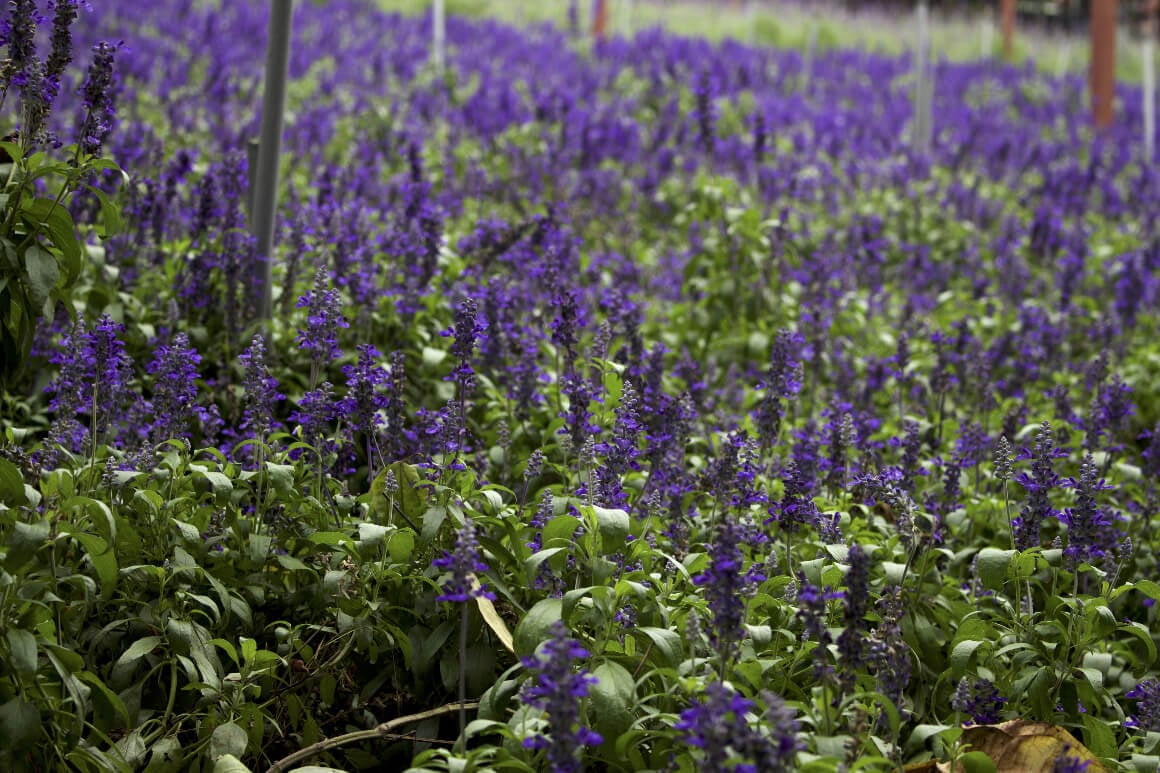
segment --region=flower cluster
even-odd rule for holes
[[[521,663],[529,671],[531,678],[520,693],[521,701],[526,705],[545,711],[550,730],[548,734],[538,733],[524,740],[524,747],[546,750],[548,769],[560,773],[578,773],[584,768],[578,756],[583,746],[600,744],[603,738],[583,722],[580,711],[580,700],[587,696],[590,688],[598,680],[582,669],[578,671],[574,668],[575,661],[586,659],[590,654],[578,641],[570,637],[567,626],[558,619],[549,629],[550,638],[544,643],[536,656],[523,658]]]

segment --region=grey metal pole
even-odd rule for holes
[[[930,31],[929,8],[926,0],[919,0],[917,11],[917,47],[915,53],[915,67],[916,75],[914,101],[913,146],[920,153],[929,153],[931,142],[932,116],[933,76],[930,58]]]
[[[251,230],[256,240],[258,260],[264,261],[260,287],[254,288],[256,311],[264,324],[272,318],[272,278],[274,219],[277,203],[279,166],[283,131],[293,7],[293,0],[271,0],[261,126],[258,153],[257,171],[252,199],[253,211]]]
[[[445,53],[445,9],[443,0],[433,0],[432,16],[433,52],[433,60],[436,70],[441,74],[444,70],[446,58]]]

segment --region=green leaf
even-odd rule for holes
[[[612,661],[606,661],[595,668],[591,673],[598,681],[589,687],[589,701],[590,717],[593,727],[609,742],[614,742],[619,735],[629,729],[634,719],[631,708],[635,703],[635,683],[630,673],[621,665]]]
[[[18,674],[31,675],[36,672],[38,661],[38,649],[36,636],[29,631],[19,628],[13,628],[8,631],[6,636],[11,655],[11,665]]]
[[[213,773],[253,773],[249,767],[245,766],[234,754],[226,754],[215,759]]]
[[[118,669],[131,666],[160,645],[162,641],[162,636],[152,635],[141,638],[131,644],[129,648],[125,650],[115,663],[114,668]]]
[[[603,541],[603,550],[606,554],[616,552],[624,543],[629,533],[630,527],[630,520],[627,512],[620,509],[609,509],[593,506],[592,510],[597,522],[598,528]]]
[[[55,256],[36,244],[32,244],[25,250],[25,267],[27,272],[29,296],[31,307],[30,312],[47,317],[50,310],[45,308],[46,304],[50,299],[60,277],[60,271]]]
[[[240,726],[231,722],[217,726],[212,733],[210,740],[209,753],[210,759],[215,760],[227,755],[238,756],[244,755],[248,742],[247,732]]]
[[[25,490],[23,477],[16,465],[6,459],[0,459],[0,502],[10,507],[18,507],[28,504]]]
[[[997,769],[995,763],[988,755],[981,751],[968,751],[958,758],[960,765],[965,773],[996,773]]]
[[[43,228],[49,240],[61,253],[64,259],[65,287],[72,287],[81,271],[82,246],[76,235],[76,225],[67,207],[51,199],[37,198],[22,205],[21,215],[31,229],[36,230]]]
[[[533,655],[540,643],[550,638],[549,630],[552,623],[562,619],[563,603],[562,599],[549,598],[537,602],[524,616],[517,625],[513,634],[515,654],[521,657]]]
[[[647,626],[632,628],[632,633],[642,635],[648,639],[651,644],[653,654],[662,665],[676,668],[684,659],[682,639],[676,632],[663,628]]]
[[[14,573],[24,566],[48,540],[50,532],[50,527],[48,521],[38,521],[34,523],[17,522],[13,524],[12,530],[7,537],[7,555],[4,560],[4,567],[10,572]]]
[[[1016,553],[1014,550],[1004,550],[988,547],[982,549],[977,555],[977,561],[976,566],[979,576],[985,587],[994,590],[1001,590],[1008,576],[1010,565]]]
[[[41,720],[40,713],[36,705],[17,697],[12,699],[0,706],[0,726],[4,731],[0,736],[0,748],[12,752],[20,751],[35,743],[41,735]]]
[[[94,721],[98,728],[106,732],[111,730],[131,726],[131,720],[127,710],[119,696],[115,693],[95,674],[89,671],[81,671],[76,674],[79,681],[87,685],[91,690],[90,695],[93,702],[93,710]]]
[[[113,596],[119,577],[119,568],[117,564],[115,553],[108,542],[98,536],[84,532],[74,532],[66,528],[62,528],[61,533],[67,535],[81,544],[93,565],[101,582],[102,590],[102,597],[107,600]]]
[[[120,209],[107,195],[106,193],[98,188],[87,184],[83,186],[96,197],[100,203],[101,217],[97,230],[99,238],[104,239],[122,232],[124,228],[124,224]]]
[[[1096,757],[1109,758],[1115,758],[1120,750],[1116,740],[1115,734],[1105,721],[1089,714],[1084,714],[1082,718],[1084,727],[1084,743],[1087,747]]]

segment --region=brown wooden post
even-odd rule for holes
[[[1106,128],[1112,126],[1114,114],[1115,53],[1117,18],[1117,0],[1092,0],[1090,12],[1091,52],[1090,87],[1093,121],[1097,128]]]
[[[1000,0],[1000,18],[1003,52],[1003,58],[1007,61],[1012,61],[1014,57],[1014,41],[1016,22],[1016,0]]]
[[[600,41],[605,39],[607,32],[608,17],[607,0],[594,0],[592,31],[594,40]]]

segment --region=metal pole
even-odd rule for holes
[[[915,53],[915,65],[916,75],[914,101],[915,112],[913,146],[919,152],[924,154],[930,151],[932,122],[932,99],[933,89],[930,56],[930,25],[928,0],[919,0],[917,11],[917,47]]]
[[[1117,0],[1092,0],[1090,15],[1091,55],[1090,88],[1092,99],[1093,120],[1096,127],[1102,129],[1112,126],[1114,115],[1115,56],[1117,16]]]
[[[445,66],[445,15],[444,0],[433,0],[432,18],[433,52],[433,62],[438,73],[442,73]]]
[[[1142,53],[1143,63],[1143,121],[1145,160],[1149,164],[1153,163],[1155,156],[1155,131],[1156,123],[1154,54],[1155,19],[1150,12],[1145,24],[1145,34]]]
[[[1003,56],[1005,60],[1011,62],[1014,58],[1014,39],[1016,23],[1016,0],[1001,0],[1000,9],[1001,25],[1003,44]]]
[[[258,259],[263,262],[263,274],[259,287],[254,288],[256,309],[260,320],[269,322],[272,312],[272,278],[274,219],[277,201],[278,177],[284,119],[293,7],[293,0],[271,0],[267,53],[258,158],[258,166],[253,195],[253,217],[251,225],[255,239]]]

